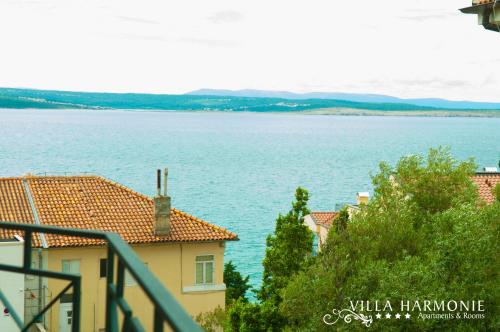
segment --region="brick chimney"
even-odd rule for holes
[[[166,168],[164,171],[164,192],[162,196],[161,191],[161,170],[157,169],[157,194],[154,198],[154,209],[155,225],[154,229],[155,235],[161,236],[165,236],[170,234],[170,221],[171,199],[167,194],[167,185],[168,171]]]

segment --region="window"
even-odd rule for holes
[[[62,260],[62,272],[65,273],[76,274],[80,274],[80,260]]]
[[[107,276],[107,260],[105,257],[104,259],[100,259],[100,278],[106,278]]]
[[[196,284],[212,284],[214,281],[214,255],[205,255],[201,256],[196,256]]]

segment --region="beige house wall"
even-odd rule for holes
[[[329,230],[330,229],[324,226],[318,226],[319,232],[318,230],[319,243],[318,245],[319,247],[320,252],[322,248],[326,244]]]
[[[153,273],[165,286],[192,317],[202,312],[210,311],[218,307],[224,308],[225,300],[225,286],[223,282],[224,250],[224,242],[208,242],[204,243],[175,243],[136,245],[131,246]],[[77,248],[50,248],[48,255],[48,270],[62,271],[62,260],[79,260],[82,279],[81,332],[98,332],[105,327],[105,317],[106,279],[99,277],[100,269],[100,258],[106,258],[107,254],[105,247],[81,247]],[[125,297],[135,315],[143,324],[146,331],[152,330],[153,314],[152,304],[139,287],[132,284],[125,287]],[[195,258],[201,255],[214,255],[215,261],[213,285],[195,285],[195,273],[196,269]],[[50,311],[50,320],[49,332],[59,332],[59,302]],[[61,289],[65,287],[66,282],[51,279],[48,285],[50,294],[55,297]]]
[[[321,251],[323,246],[325,245],[328,235],[329,228],[323,225],[317,225],[311,216],[312,215],[306,215],[304,218],[304,223],[318,238],[318,251]]]

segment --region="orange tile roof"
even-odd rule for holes
[[[495,190],[496,185],[500,184],[500,173],[478,173],[472,177],[473,182],[477,185],[478,189],[479,195],[486,203],[490,204],[495,201],[494,188]]]
[[[311,216],[314,221],[317,225],[322,225],[328,227],[332,225],[333,220],[338,214],[338,212],[311,212]]]
[[[153,199],[107,179],[97,176],[27,176],[22,178],[0,178],[0,221],[35,223],[35,219],[29,204],[28,195],[23,185],[28,185],[41,224],[54,226],[84,229],[99,230],[118,233],[127,243],[147,243],[237,240],[237,235],[223,228],[211,224],[174,208],[171,209],[171,233],[166,236],[154,236],[154,214]],[[48,247],[84,246],[102,244],[102,241],[82,238],[45,234]],[[8,237],[12,238],[12,232],[0,231],[0,237],[4,238]],[[40,247],[40,240],[35,236],[34,245]]]
[[[24,189],[22,180],[18,178],[11,178],[9,179],[2,179],[5,181],[0,181],[0,220],[15,220],[26,223],[34,224],[34,218],[31,210],[29,206],[28,200]],[[0,229],[0,238],[5,239],[13,239],[16,234],[23,236],[22,232]],[[39,236],[34,236],[33,238],[34,245],[40,246]]]

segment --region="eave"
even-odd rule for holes
[[[479,4],[464,8],[460,9],[461,12],[467,14],[474,14],[478,15],[479,24],[483,26],[485,29],[497,32],[500,32],[499,16],[500,16],[500,1],[490,1],[492,2]]]
[[[467,14],[482,14],[488,9],[492,9],[493,7],[493,3],[488,3],[490,4],[483,4],[467,7],[460,9],[461,12]]]

